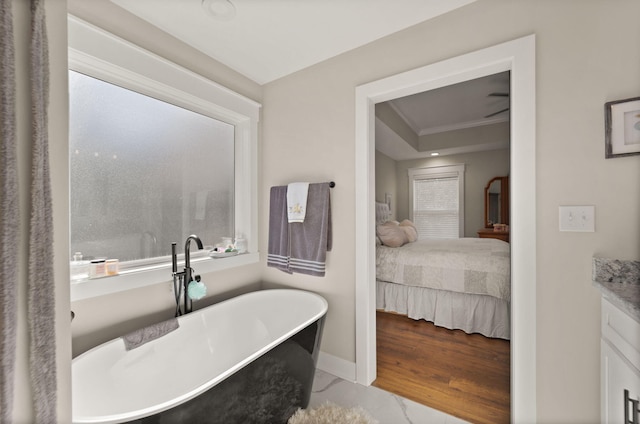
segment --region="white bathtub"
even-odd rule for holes
[[[72,363],[72,414],[74,423],[120,423],[155,416],[150,422],[171,422],[178,419],[196,422],[197,417],[189,417],[190,410],[210,408],[199,412],[207,415],[207,422],[211,414],[217,414],[221,406],[212,406],[212,400],[230,404],[221,392],[226,387],[236,392],[261,391],[271,396],[270,389],[261,389],[253,387],[263,374],[271,372],[280,366],[290,368],[294,364],[304,364],[305,368],[298,367],[293,372],[304,387],[295,387],[296,393],[302,392],[298,407],[306,407],[308,403],[327,304],[321,296],[301,290],[279,289],[254,292],[239,296],[178,318],[179,329],[127,352],[122,338],[111,340],[75,358]],[[241,386],[242,382],[234,382],[230,377],[237,378],[259,363],[258,358],[267,357],[283,351],[285,356],[274,368],[274,358],[261,369],[243,378],[253,386]],[[192,406],[205,392],[214,394],[200,406]],[[173,418],[165,420],[158,419],[159,413],[174,414]],[[229,418],[220,418],[220,422],[234,420],[234,412],[228,412]],[[260,400],[250,399],[248,403],[259,404]],[[148,422],[143,419],[136,422]]]

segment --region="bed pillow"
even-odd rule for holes
[[[376,226],[376,231],[378,236],[383,244],[390,247],[400,247],[408,242],[408,239],[406,234],[402,227],[400,227],[397,223],[393,222],[387,222],[387,223]]]
[[[415,226],[410,220],[406,219],[399,223],[400,228],[402,228],[406,235],[408,240],[408,242],[413,242],[417,241],[418,237],[418,235],[417,230]]]

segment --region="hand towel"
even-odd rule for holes
[[[268,245],[267,266],[277,268],[285,272],[290,273],[289,264],[289,227],[287,209],[287,186],[271,187],[270,194],[269,217],[269,228]]]
[[[308,199],[308,193],[309,183],[303,182],[297,182],[295,183],[290,183],[287,187],[287,205],[288,221],[289,223],[296,222],[304,222],[306,214]]]
[[[306,216],[303,223],[295,222],[289,224],[289,269],[293,272],[317,276],[324,276],[326,265],[326,252],[332,249],[332,239],[330,197],[330,188],[329,183],[309,184]]]
[[[168,320],[148,326],[132,332],[122,337],[125,345],[126,350],[131,350],[141,346],[146,343],[159,338],[179,328],[179,323],[176,317]]]

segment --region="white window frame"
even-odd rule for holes
[[[458,189],[459,201],[458,205],[459,231],[458,237],[463,238],[465,233],[464,224],[464,185],[465,164],[458,164],[452,165],[434,167],[420,168],[412,168],[408,169],[409,185],[409,206],[410,220],[414,221],[414,181],[417,180],[441,178],[453,177],[457,177],[458,181]]]
[[[183,106],[235,126],[235,189],[234,204],[236,233],[244,235],[248,243],[248,253],[222,259],[212,259],[207,256],[191,260],[195,269],[201,274],[259,262],[258,242],[257,191],[258,184],[257,139],[260,104],[169,61],[70,15],[68,19],[69,47],[68,52],[70,69],[164,101]],[[117,276],[98,279],[71,285],[71,301],[79,300],[170,281],[171,265],[170,260],[165,263],[135,270],[122,272]],[[177,240],[178,252],[182,253],[184,241]]]

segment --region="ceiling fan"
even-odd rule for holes
[[[494,92],[487,95],[489,97],[507,97],[507,98],[511,95],[508,93],[498,92]],[[489,118],[499,114],[510,110],[510,107],[508,107],[497,111],[485,116],[485,118]]]

